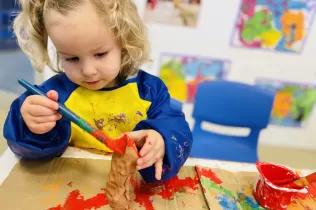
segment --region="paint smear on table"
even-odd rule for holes
[[[80,191],[79,190],[75,190],[71,192],[70,192],[64,204],[63,205],[59,205],[56,207],[54,207],[47,210],[86,210],[97,209],[102,207],[108,204],[108,202],[104,194],[104,192],[102,193],[100,193],[90,198],[85,200]]]
[[[131,179],[131,181],[134,191],[136,197],[134,201],[141,206],[145,207],[146,210],[154,210],[153,202],[152,197],[156,195],[160,196],[163,200],[170,200],[179,193],[182,193],[183,195],[192,193],[192,191],[198,190],[199,180],[197,176],[193,178],[189,177],[183,179],[179,179],[176,175],[175,177],[164,183],[145,183],[141,181],[135,179]]]
[[[206,199],[210,209],[236,210],[265,209],[260,207],[252,195],[252,188],[253,188],[251,184],[238,183],[238,177],[233,176],[233,173],[227,171],[226,174],[222,172],[220,178],[216,171],[209,168],[204,168],[196,165],[196,168],[203,190]]]
[[[154,210],[154,196],[158,196],[165,200],[172,200],[175,196],[180,195],[188,195],[196,193],[199,188],[199,178],[196,176],[192,178],[188,177],[182,179],[177,176],[165,182],[155,183],[146,183],[133,177],[131,180],[131,184],[133,187],[134,198],[133,202],[137,203],[137,206],[143,207],[147,210]],[[67,197],[64,204],[61,204],[55,207],[50,208],[47,210],[87,210],[98,209],[109,204],[105,196],[104,192],[99,193],[92,197],[87,199],[85,199],[83,195],[84,191],[76,190],[72,190]],[[73,182],[69,182],[67,186],[73,186]],[[183,202],[182,204],[185,210],[186,204]],[[104,188],[100,190],[104,190]]]

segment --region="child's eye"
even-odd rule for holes
[[[71,57],[73,58],[69,58],[65,59],[66,61],[71,62],[78,62],[79,60],[79,58],[77,57]]]
[[[104,56],[109,52],[104,52],[102,53],[98,53],[94,56],[98,57],[102,57]]]

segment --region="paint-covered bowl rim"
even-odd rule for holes
[[[265,183],[269,185],[272,188],[276,190],[284,191],[289,192],[298,193],[302,193],[307,194],[308,192],[307,187],[306,187],[299,189],[295,189],[283,187],[278,186],[274,184],[267,179],[265,177],[261,176],[262,172],[261,167],[263,165],[272,165],[284,168],[290,171],[299,176],[296,172],[296,171],[290,168],[279,164],[275,164],[263,162],[258,162],[260,161],[256,162],[256,166],[259,172],[259,179],[264,179]]]

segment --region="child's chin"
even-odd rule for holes
[[[101,84],[97,84],[93,85],[83,84],[85,85],[81,85],[90,90],[99,90],[105,87],[107,85]]]

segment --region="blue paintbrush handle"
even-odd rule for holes
[[[59,104],[59,108],[57,111],[63,116],[69,120],[73,122],[88,132],[93,132],[93,129],[89,126],[87,126],[83,119],[82,119],[62,104],[58,102],[57,103]],[[24,80],[18,80],[18,83],[21,85],[33,94],[38,95],[44,96],[44,97],[48,98],[46,94],[41,91],[41,90]]]

